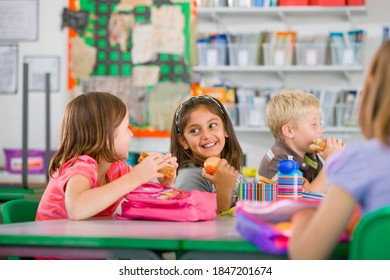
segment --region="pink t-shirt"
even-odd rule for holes
[[[73,165],[71,165],[72,159],[66,162],[61,173],[56,171],[50,181],[41,199],[37,212],[36,221],[59,219],[69,219],[65,206],[65,191],[68,180],[75,175],[81,175],[88,179],[92,189],[93,188],[101,187],[98,181],[98,166],[96,161],[88,155],[81,155]],[[106,174],[110,182],[124,175],[131,171],[131,167],[123,161],[119,161],[111,164]],[[108,216],[113,215],[122,198],[110,206],[95,216]]]

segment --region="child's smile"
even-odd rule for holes
[[[192,153],[201,158],[205,159],[211,156],[217,156],[219,157],[225,145],[225,137],[227,137],[222,120],[219,116],[212,113],[204,106],[200,106],[191,112],[186,125],[183,131],[180,142],[185,149],[190,149]]]

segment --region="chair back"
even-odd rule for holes
[[[377,210],[364,216],[357,226],[353,234],[349,252],[349,259],[358,260],[390,260],[390,205]]]
[[[1,213],[4,224],[23,222],[35,221],[36,214],[39,203],[40,202],[35,200],[19,199],[14,199],[16,200],[11,200],[4,203],[1,208]]]

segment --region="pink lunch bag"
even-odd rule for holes
[[[190,192],[172,188],[156,183],[151,182],[140,186],[125,196],[126,200],[121,203],[121,214],[115,215],[119,219],[134,219],[151,220],[170,221],[189,222],[205,220],[211,220],[215,218],[217,209],[215,193],[203,192],[196,190]]]

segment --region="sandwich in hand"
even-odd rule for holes
[[[175,177],[175,173],[176,171],[174,166],[168,163],[168,164],[159,170],[157,171],[162,174],[166,177],[172,179],[176,178]],[[138,162],[140,162],[150,154],[146,152],[141,152],[140,155],[139,159],[138,157]]]
[[[258,176],[258,183],[261,184],[277,184],[277,182],[263,176]]]
[[[312,150],[318,152],[323,152],[325,150],[326,146],[326,140],[322,138],[317,138],[315,139],[314,139],[312,144],[308,147]]]

